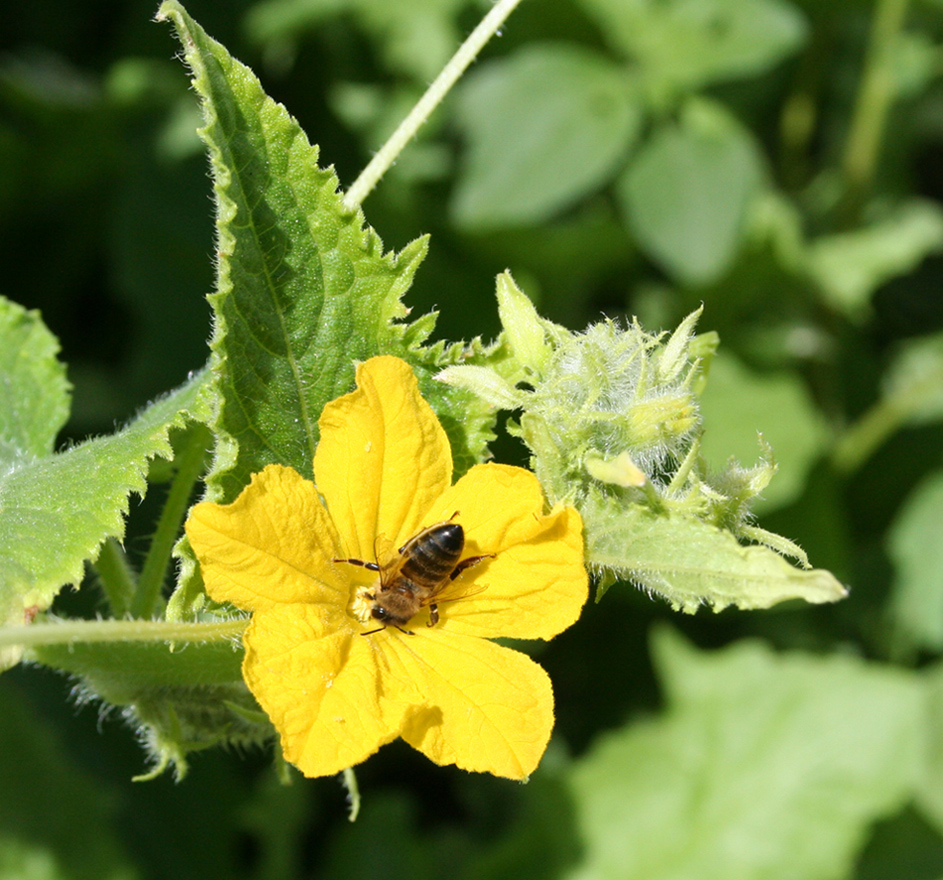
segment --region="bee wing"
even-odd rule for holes
[[[383,534],[378,534],[375,539],[374,546],[374,553],[379,569],[381,585],[389,583],[390,577],[402,563],[403,558],[401,553],[396,548],[395,543]]]
[[[479,594],[487,589],[487,584],[464,584],[446,581],[427,597],[422,600],[421,606],[426,607],[432,604],[436,604],[464,599]]]

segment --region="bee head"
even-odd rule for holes
[[[393,621],[393,617],[387,609],[379,605],[375,605],[371,610],[371,616],[377,620],[385,623],[389,623]]]

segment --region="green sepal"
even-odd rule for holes
[[[152,758],[152,770],[138,779],[152,778],[172,764],[178,779],[187,773],[186,754],[222,743],[242,747],[265,743],[273,737],[273,729],[246,687],[241,674],[242,649],[229,641],[172,646],[162,642],[114,642],[40,646],[29,651],[29,657],[39,663],[80,677],[79,698],[86,701],[95,700],[124,708],[124,717],[136,730]]]

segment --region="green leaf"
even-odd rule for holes
[[[106,537],[122,537],[130,492],[144,493],[149,460],[156,456],[171,458],[173,453],[168,434],[173,427],[182,427],[188,418],[204,421],[208,416],[203,395],[207,374],[200,373],[174,392],[152,404],[124,429],[113,435],[89,440],[61,453],[39,457],[18,456],[0,477],[0,624],[22,624],[28,611],[45,610],[63,585],[80,581],[85,560],[92,559]],[[7,664],[16,658],[6,655]]]
[[[763,374],[751,372],[730,354],[722,353],[713,360],[706,388],[700,399],[701,412],[707,427],[701,445],[701,452],[709,466],[720,471],[730,456],[744,462],[757,458],[760,451],[756,441],[759,433],[772,448],[777,466],[776,475],[755,507],[764,512],[791,502],[802,492],[810,469],[824,452],[828,439],[827,426],[809,396],[804,384],[796,374],[783,372]]]
[[[924,814],[933,821],[938,832],[943,834],[943,663],[938,662],[923,671],[926,694],[926,714],[924,726],[925,738],[923,753],[925,765],[918,777],[918,785],[916,799]]]
[[[923,650],[938,652],[943,651],[943,543],[940,538],[943,515],[943,471],[936,471],[930,475],[913,491],[897,514],[888,534],[888,552],[896,568],[890,608],[895,627],[896,646],[910,654]]]
[[[219,396],[216,467],[208,482],[214,500],[232,501],[253,474],[272,462],[290,466],[311,479],[319,416],[326,402],[353,389],[354,363],[380,353],[394,353],[422,366],[446,357],[442,349],[419,349],[434,324],[428,317],[408,326],[392,322],[407,315],[401,300],[426,249],[425,239],[416,240],[396,256],[382,253],[382,242],[364,223],[362,214],[344,211],[334,172],[317,167],[318,152],[284,108],[265,95],[256,76],[204,33],[176,1],[163,4],[158,17],[173,20],[207,121],[201,133],[209,149],[217,202],[218,256],[217,292],[210,297],[216,320],[212,342],[214,375]],[[435,406],[450,432],[458,459],[482,454],[490,413],[468,411],[469,394],[440,390]]]
[[[602,739],[573,772],[572,788],[586,851],[585,862],[569,880],[606,880],[619,878],[725,880],[830,880],[851,875],[856,854],[872,822],[897,810],[911,797],[918,778],[922,690],[915,675],[870,664],[851,656],[824,657],[775,653],[758,642],[745,642],[711,655],[697,651],[673,634],[662,630],[654,640],[654,654],[667,694],[668,708],[661,718],[632,725]]]
[[[596,17],[608,42],[639,63],[642,75],[657,100],[670,100],[672,96],[699,89],[714,82],[762,74],[797,50],[805,40],[807,28],[804,18],[794,5],[780,0],[580,0],[587,11]]]
[[[643,250],[681,284],[696,286],[715,282],[730,266],[744,238],[747,211],[752,198],[758,191],[761,178],[760,158],[753,137],[718,105],[701,101],[688,103],[678,123],[663,125],[639,151],[619,183],[618,192],[627,219]]]
[[[0,427],[0,467],[5,468],[20,457],[40,457],[52,452],[56,436],[68,418],[70,402],[70,386],[65,375],[65,367],[57,359],[60,344],[45,326],[38,311],[29,312],[0,295]]]
[[[372,37],[389,67],[394,71],[404,73],[423,83],[429,82],[440,70],[461,40],[461,35],[454,22],[456,15],[466,4],[465,0],[397,0],[396,4],[382,0],[266,0],[250,7],[244,20],[248,36],[268,44],[269,51],[284,53],[292,40],[299,38],[328,18],[348,14],[355,18],[367,34]]]
[[[818,238],[809,245],[805,263],[808,272],[820,286],[824,298],[829,305],[850,317],[860,319],[867,315],[871,296],[881,285],[894,278],[912,272],[928,255],[943,251],[943,210],[934,202],[912,199],[898,207],[888,216],[869,226],[852,231]]]
[[[460,90],[456,116],[468,139],[468,153],[451,206],[457,223],[475,231],[538,223],[606,184],[638,136],[642,114],[628,71],[596,52],[563,44],[533,44],[470,75]]]
[[[906,425],[919,425],[937,422],[943,419],[943,332],[905,340],[897,349],[883,377],[880,399],[855,422],[850,425],[833,450],[833,462],[838,470],[849,473],[859,469],[885,440]]]
[[[901,344],[887,370],[883,380],[882,397],[886,405],[892,407],[905,424],[917,425],[936,422],[943,419],[943,332],[909,339]]]
[[[661,594],[677,609],[692,613],[703,603],[718,611],[732,604],[742,609],[765,609],[785,600],[797,598],[815,604],[841,600],[848,593],[829,571],[819,569],[803,570],[790,565],[784,558],[766,547],[741,545],[731,533],[690,516],[675,514],[660,515],[639,504],[620,507],[613,503],[594,505],[588,502],[582,508],[587,543],[586,556],[588,564],[612,570],[647,590]]]

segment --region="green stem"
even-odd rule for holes
[[[418,130],[454,85],[490,38],[495,34],[521,0],[499,0],[459,48],[405,119],[376,154],[348,191],[343,202],[345,210],[353,211],[357,209],[383,176]]]
[[[843,474],[854,474],[884,441],[897,431],[906,420],[910,410],[906,403],[891,398],[879,402],[869,409],[850,426],[834,447],[832,453],[832,465],[837,472]]]
[[[120,618],[127,615],[137,589],[135,573],[128,561],[125,553],[119,542],[113,538],[108,538],[103,544],[94,566],[102,585],[113,617]]]
[[[341,773],[342,782],[346,789],[348,794],[348,821],[355,822],[359,814],[361,803],[361,798],[355,772],[353,768],[347,768]]]
[[[842,164],[845,189],[843,210],[845,223],[855,222],[874,177],[889,110],[894,98],[895,67],[895,50],[910,0],[877,0],[864,72],[858,94]]]
[[[934,400],[939,394],[940,383],[943,379],[938,369],[930,372],[919,381],[913,383],[904,391],[899,391],[879,401],[854,422],[836,444],[832,453],[832,465],[839,473],[848,474],[857,471],[862,465],[884,441],[909,421],[927,405],[928,400]]]
[[[211,437],[209,430],[201,425],[192,427],[187,437],[187,446],[177,460],[178,467],[146,558],[131,605],[131,615],[135,618],[150,618],[155,613],[172,551],[179,534],[181,526],[195,482],[203,472],[205,453]]]
[[[202,642],[224,640],[241,635],[248,623],[246,617],[205,623],[168,623],[160,621],[125,620],[87,620],[17,626],[0,627],[0,648],[12,646],[33,647],[44,645],[122,641],[127,642],[155,641],[168,642]]]

